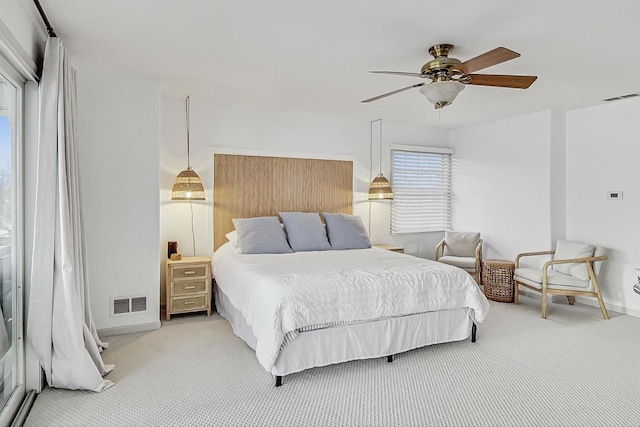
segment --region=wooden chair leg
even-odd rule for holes
[[[516,281],[514,281],[514,304],[518,304],[518,295],[519,291],[518,282]]]
[[[605,306],[602,298],[600,292],[597,293],[597,297],[601,310],[601,311],[605,320],[608,320],[609,318],[608,313]]]
[[[567,295],[567,297],[569,305],[574,305],[575,298],[573,296]]]
[[[607,320],[609,319],[608,313],[605,306],[600,292],[599,285],[592,268],[590,264],[589,263],[588,270],[589,274],[600,306],[604,319]]]
[[[543,289],[542,294],[542,318],[545,319],[546,319],[547,309],[547,294],[546,289]]]

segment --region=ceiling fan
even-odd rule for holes
[[[466,85],[474,85],[524,89],[529,88],[538,76],[501,75],[489,74],[472,74],[477,71],[519,57],[520,54],[503,47],[499,47],[464,62],[448,56],[452,51],[454,46],[450,44],[440,44],[431,47],[428,52],[435,58],[423,65],[420,73],[385,71],[371,71],[371,73],[397,75],[415,77],[432,80],[429,82],[419,83],[371,98],[361,101],[367,103],[414,88],[420,87],[420,92],[438,109],[451,104]]]

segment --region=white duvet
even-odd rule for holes
[[[456,267],[376,248],[357,250],[337,250],[280,254],[240,254],[229,242],[215,252],[213,258],[213,273],[217,285],[235,308],[241,311],[257,339],[256,354],[259,362],[269,372],[277,358],[286,334],[308,326],[336,322],[353,322],[463,307],[468,308],[475,321],[482,322],[488,313],[489,304],[479,287],[468,273]]]

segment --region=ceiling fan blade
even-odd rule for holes
[[[370,73],[383,74],[399,75],[403,76],[422,77],[423,77],[423,75],[419,73],[404,72],[386,71],[370,71]]]
[[[464,62],[455,68],[460,70],[466,75],[485,68],[519,57],[520,54],[503,47],[499,47]]]
[[[367,103],[381,99],[407,90],[425,85],[427,83],[418,83],[420,84],[416,84],[400,89],[387,93],[371,98],[361,101],[363,103]]]
[[[527,89],[537,78],[537,76],[500,75],[478,74],[470,74],[471,80],[468,84],[473,85],[494,86],[499,87],[512,88]]]

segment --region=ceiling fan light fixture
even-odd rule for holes
[[[427,99],[430,103],[434,104],[434,108],[438,109],[451,104],[455,100],[457,96],[465,87],[463,83],[456,81],[448,80],[446,81],[436,81],[422,86],[419,90]]]

